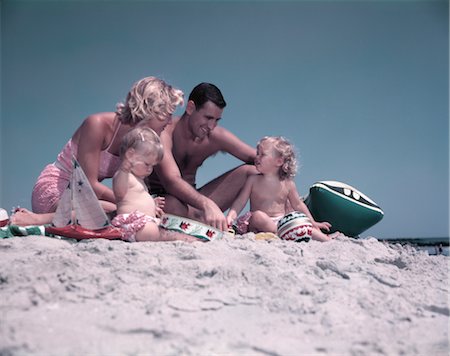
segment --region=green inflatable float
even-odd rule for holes
[[[357,237],[363,232],[378,222],[383,218],[384,214],[381,208],[371,199],[353,187],[344,183],[333,181],[318,181],[310,187],[309,196],[304,200],[311,213],[316,221],[327,221],[332,224],[331,232],[339,231],[350,237]]]

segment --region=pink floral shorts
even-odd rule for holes
[[[133,213],[127,214],[120,214],[115,217],[112,221],[112,225],[122,230],[122,236],[124,240],[131,242],[136,242],[136,233],[140,231],[148,223],[153,222],[159,225],[160,221],[158,218],[152,217],[144,214],[138,211],[134,211]]]

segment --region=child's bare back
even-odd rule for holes
[[[117,201],[117,214],[131,213],[137,210],[147,215],[155,217],[156,215],[155,202],[152,196],[148,193],[148,189],[146,185],[143,180],[136,177],[130,173],[128,179],[128,190],[120,201]]]

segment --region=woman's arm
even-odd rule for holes
[[[98,181],[100,154],[103,147],[107,145],[111,130],[110,119],[104,114],[95,114],[86,118],[77,133],[78,137],[78,146],[77,159],[81,166],[99,200],[109,201],[115,203],[115,198],[112,189],[111,189]]]

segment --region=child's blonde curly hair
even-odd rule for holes
[[[127,96],[125,103],[118,103],[116,112],[121,123],[133,126],[146,119],[158,119],[162,121],[168,116],[172,115],[178,105],[183,105],[184,101],[184,94],[181,90],[174,88],[163,80],[150,76],[140,80],[133,85]]]
[[[290,179],[294,178],[297,172],[297,161],[295,151],[295,147],[285,138],[281,136],[266,136],[261,139],[258,143],[258,147],[264,143],[267,143],[272,150],[273,150],[274,154],[283,159],[283,163],[279,170],[279,176],[281,180]]]
[[[135,127],[125,134],[121,141],[120,152],[120,156],[122,160],[125,156],[125,154],[131,147],[135,150],[139,150],[147,155],[155,155],[156,159],[158,163],[162,160],[163,156],[163,147],[159,137],[152,129],[145,127]]]

